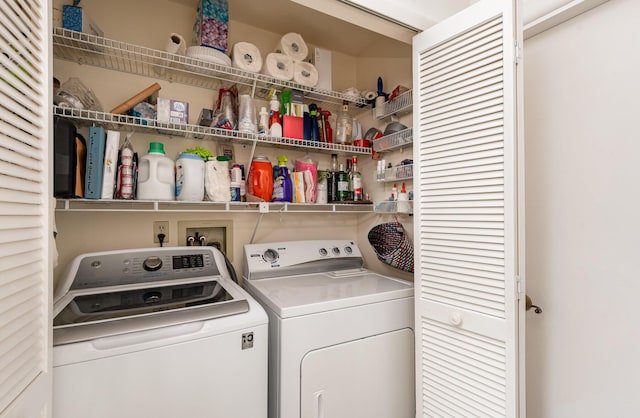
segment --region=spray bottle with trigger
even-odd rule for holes
[[[331,143],[333,143],[333,135],[331,126],[329,120],[329,116],[331,116],[331,112],[327,110],[321,110],[320,112],[321,116],[323,133],[322,135],[324,138],[324,142]]]

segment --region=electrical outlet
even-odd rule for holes
[[[164,234],[165,236],[163,243],[169,243],[169,221],[153,221],[153,237],[154,243],[159,243],[158,234]]]

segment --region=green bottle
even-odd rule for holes
[[[349,194],[349,178],[347,174],[344,170],[344,164],[340,164],[339,169],[337,181],[337,193],[338,201],[347,201]]]

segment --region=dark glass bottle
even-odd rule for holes
[[[330,177],[327,179],[328,183],[328,201],[338,201],[337,188],[338,166],[338,158],[337,154],[331,154],[331,162]]]
[[[337,177],[337,191],[338,199],[336,200],[343,202],[348,200],[349,194],[349,179],[348,175],[344,170],[344,165],[340,163],[339,171]]]

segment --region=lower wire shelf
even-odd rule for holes
[[[56,211],[63,212],[206,212],[211,213],[220,212],[243,213],[357,213],[373,213],[373,204],[330,203],[326,204],[278,202],[268,202],[268,211],[261,210],[259,202],[247,202],[171,201],[128,200],[84,199],[57,199]]]

